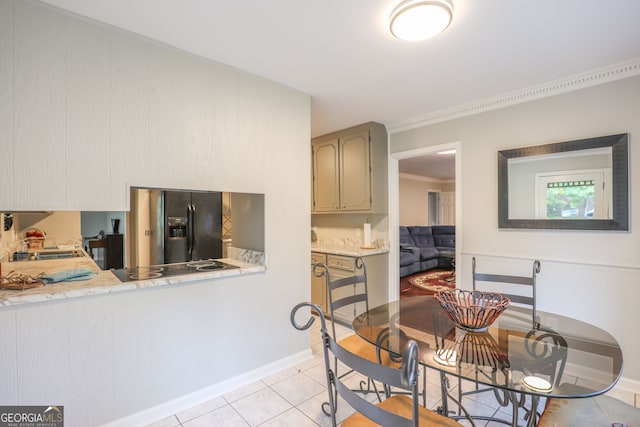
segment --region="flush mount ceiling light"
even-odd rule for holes
[[[396,6],[390,15],[389,26],[391,33],[398,39],[409,41],[420,41],[434,36],[445,30],[451,22],[453,14],[453,6],[449,0],[405,0]]]

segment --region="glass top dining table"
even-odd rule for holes
[[[373,308],[354,319],[353,328],[360,337],[393,354],[400,354],[407,339],[414,339],[419,345],[421,364],[445,373],[511,392],[540,396],[573,398],[594,396],[604,393],[613,387],[621,375],[623,361],[620,346],[610,334],[594,325],[565,316],[538,311],[539,325],[533,325],[531,310],[512,305],[499,316],[486,332],[473,332],[457,327],[433,296],[416,296],[402,299]]]

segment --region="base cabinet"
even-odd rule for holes
[[[324,313],[328,318],[330,313],[329,300],[326,277],[316,277],[313,272],[313,266],[317,263],[323,263],[327,265],[332,280],[352,276],[360,272],[356,270],[356,256],[335,255],[316,252],[311,253],[311,301],[321,307]],[[367,272],[369,308],[388,302],[388,254],[379,254],[363,257]],[[365,306],[362,302],[360,306],[340,308],[334,314],[337,320],[346,325],[350,326],[355,315],[365,311]],[[346,286],[335,291],[333,296],[338,297],[353,295],[357,292],[362,292],[364,284],[359,284],[355,286]]]
[[[351,276],[356,274],[355,258],[351,257],[334,255],[327,255],[327,263],[332,281]],[[338,308],[334,312],[334,318],[333,320],[343,324],[350,325],[356,315],[365,311],[365,305],[361,303],[361,306],[356,306],[350,305]],[[355,295],[356,291],[356,286],[360,287],[357,292],[364,292],[364,284],[345,286],[335,290],[333,293],[333,299],[340,299]]]

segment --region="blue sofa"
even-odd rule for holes
[[[452,268],[452,261],[455,257],[455,226],[449,225],[439,225],[437,226],[401,226],[399,231],[400,249],[400,277],[404,277],[415,273],[429,270],[435,268]]]

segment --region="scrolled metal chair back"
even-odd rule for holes
[[[320,328],[322,339],[327,388],[329,398],[328,402],[323,403],[323,412],[332,418],[332,425],[336,427],[336,411],[337,399],[332,392],[337,376],[336,372],[331,367],[329,351],[331,341],[335,342],[329,333],[326,320],[322,310],[319,306],[310,302],[304,302],[296,304],[290,314],[290,321],[294,328],[301,331],[309,329],[317,319],[311,315],[305,324],[301,324],[297,323],[296,318],[297,312],[304,307],[308,307],[312,309],[317,313],[321,323]],[[328,403],[329,408],[325,408]]]
[[[333,390],[358,412],[382,425],[391,425],[399,427],[418,427],[418,380],[419,352],[417,343],[412,340],[407,341],[402,352],[401,369],[384,366],[368,360],[348,351],[339,345],[328,332],[325,318],[318,306],[309,302],[304,302],[296,305],[292,310],[290,316],[291,324],[298,330],[310,329],[316,318],[312,316],[303,324],[296,322],[296,314],[302,307],[309,307],[316,311],[321,322],[321,329],[330,409],[329,413],[334,427],[336,426],[336,407],[337,399],[334,395]],[[331,365],[330,358],[330,353],[343,364],[366,377],[378,380],[386,384],[410,391],[412,395],[412,419],[408,419],[379,408],[373,403],[352,390],[338,378]]]
[[[541,373],[549,376],[552,386],[557,386],[562,377],[567,360],[568,345],[566,339],[556,332],[548,328],[534,328],[527,333],[524,343],[526,352],[531,358],[537,362],[531,370],[526,374],[536,374]],[[539,372],[535,373],[536,368]]]

